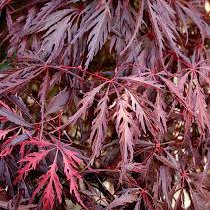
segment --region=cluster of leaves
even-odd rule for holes
[[[5,50],[6,56],[1,55],[1,60],[6,59],[10,64],[10,68],[0,72],[0,176],[1,192],[5,191],[9,197],[11,209],[17,209],[20,204],[36,209],[63,209],[67,198],[78,204],[83,209],[142,209],[184,209],[186,195],[191,202],[189,208],[197,210],[210,208],[208,174],[210,167],[210,113],[208,97],[210,86],[208,58],[208,48],[205,41],[210,37],[209,17],[204,10],[204,0],[62,0],[37,0],[33,1],[1,0],[0,4],[1,18],[1,48]],[[113,185],[113,192],[104,186],[105,181]],[[108,57],[108,65],[103,65]],[[29,206],[32,201],[37,206]]]

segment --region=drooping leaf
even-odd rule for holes
[[[0,109],[0,115],[5,117],[10,121],[18,125],[24,126],[26,127],[30,127],[28,128],[32,127],[32,125],[26,121],[19,115],[17,113],[13,112],[12,111],[7,109],[3,107],[1,108]]]
[[[135,191],[133,192],[126,191],[125,193],[120,196],[114,199],[116,200],[112,201],[112,203],[108,205],[105,209],[108,210],[119,206],[123,206],[127,203],[132,203],[137,200],[137,196]]]
[[[109,99],[108,95],[109,93],[109,89],[108,87],[106,94],[105,92],[105,97],[102,98],[98,103],[98,107],[95,111],[99,113],[98,114],[93,122],[91,129],[90,138],[91,141],[93,146],[92,147],[93,153],[90,162],[93,163],[95,157],[96,159],[100,154],[100,148],[102,147],[102,143],[104,140],[106,136],[107,130],[107,120],[108,108],[107,104]]]
[[[58,111],[65,106],[68,101],[70,94],[70,92],[66,90],[62,90],[64,91],[59,92],[57,95],[52,98],[50,102],[46,108],[46,112],[45,115],[47,115]]]
[[[94,100],[95,96],[102,88],[106,83],[107,82],[103,83],[92,90],[90,92],[86,93],[84,98],[79,102],[78,106],[81,106],[81,108],[73,115],[69,118],[65,125],[65,126],[71,124],[71,123],[75,123],[79,118],[80,116],[81,118],[81,115],[85,114],[85,113],[87,110],[92,104]]]
[[[118,98],[119,102],[117,112],[115,113],[116,119],[116,129],[118,133],[118,135],[120,139],[119,144],[120,142],[120,148],[122,159],[122,166],[124,169],[124,165],[130,163],[128,162],[132,162],[133,158],[134,148],[133,150],[134,142],[134,136],[133,132],[135,132],[135,130],[133,131],[132,129],[136,129],[136,127],[134,121],[133,121],[131,113],[129,113],[127,109],[131,107],[130,106],[128,102],[128,98],[126,94],[125,94],[120,98]]]

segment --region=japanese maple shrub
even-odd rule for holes
[[[68,200],[78,205],[80,209],[98,210],[119,209],[133,210],[144,209],[166,210],[171,209],[178,210],[186,208],[186,198],[188,198],[188,209],[198,210],[210,208],[209,196],[210,144],[210,124],[208,102],[210,79],[208,61],[209,15],[204,9],[208,2],[204,0],[60,0],[0,0],[1,17],[0,30],[1,45],[0,98],[0,184],[1,188],[0,203],[3,191],[7,196],[5,209],[64,209]]]

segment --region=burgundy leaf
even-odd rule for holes
[[[93,146],[92,147],[93,153],[90,162],[93,163],[95,157],[97,158],[100,154],[100,148],[102,147],[102,143],[104,140],[106,136],[107,130],[107,122],[108,108],[107,104],[109,99],[108,95],[109,93],[109,89],[108,87],[106,94],[105,92],[105,96],[98,102],[98,106],[96,110],[97,113],[98,111],[98,114],[93,122],[91,129],[90,138],[91,141]]]
[[[73,115],[69,118],[67,122],[64,126],[68,125],[72,123],[75,123],[79,118],[80,117],[83,115],[92,104],[94,100],[95,96],[102,88],[106,83],[106,82],[98,86],[89,92],[85,94],[85,97],[79,102],[78,106],[81,106],[81,108]]]
[[[5,117],[10,121],[18,125],[24,126],[26,127],[30,127],[28,128],[32,127],[32,125],[24,120],[21,116],[16,113],[11,111],[12,110],[5,109],[7,108],[2,107],[1,109],[0,107],[0,115]]]
[[[46,115],[53,113],[58,111],[64,107],[68,101],[70,94],[70,92],[66,90],[62,90],[64,91],[59,92],[57,95],[52,98],[50,102],[46,108]]]
[[[133,193],[132,191],[130,192],[128,191],[126,192],[120,196],[114,199],[115,200],[111,202],[113,203],[111,203],[104,209],[108,210],[119,206],[123,206],[127,203],[132,203],[137,200],[137,195],[135,191]]]

